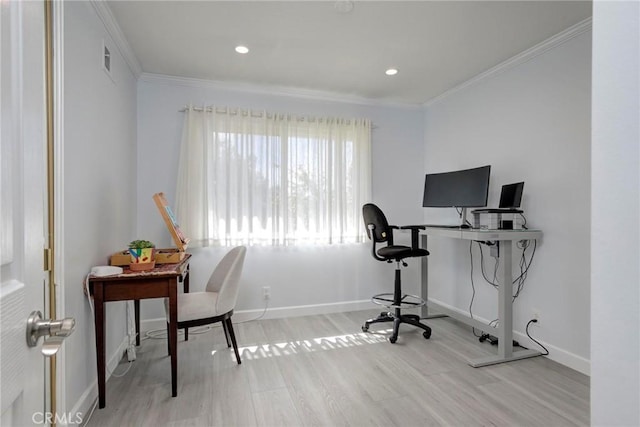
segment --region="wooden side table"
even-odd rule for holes
[[[158,298],[169,298],[169,335],[168,339],[171,364],[172,397],[177,397],[177,289],[179,283],[183,283],[184,292],[189,292],[189,262],[190,254],[186,254],[181,262],[174,264],[164,264],[146,272],[133,272],[127,268],[119,275],[100,277],[89,276],[89,292],[93,297],[95,308],[94,312],[99,401],[99,408],[104,408],[106,403],[105,376],[106,365],[105,360],[105,313],[104,306],[105,302],[134,300],[136,331],[136,345],[140,345],[140,318],[139,311],[141,299]]]

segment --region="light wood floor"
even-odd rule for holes
[[[122,378],[111,377],[107,384],[106,408],[95,410],[87,426],[366,426],[560,426],[589,425],[589,377],[542,357],[479,368],[467,366],[466,359],[495,353],[496,348],[473,337],[470,329],[448,318],[432,319],[426,322],[433,328],[432,338],[426,341],[415,327],[402,325],[397,343],[392,345],[386,339],[388,324],[371,325],[372,333],[361,333],[363,320],[378,314],[373,310],[337,314],[266,320],[238,324],[234,327],[242,354],[242,365],[236,365],[232,350],[227,348],[222,329],[218,327],[204,334],[190,335],[188,343],[179,338],[178,374],[178,397],[171,398],[170,364],[165,340],[148,339],[143,342],[129,372]],[[121,363],[116,373],[127,368]]]

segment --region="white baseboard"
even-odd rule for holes
[[[98,395],[97,376],[85,390],[69,413],[74,414],[81,413],[83,419],[82,426],[86,425],[89,419],[88,416],[97,404]],[[108,359],[107,363],[106,382],[110,379],[111,373],[115,370],[126,351],[128,346],[128,337],[126,334],[121,343],[113,354]]]

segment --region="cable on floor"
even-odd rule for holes
[[[94,412],[98,405],[98,400],[96,397],[96,399],[90,410],[88,415],[82,418],[82,425],[86,426],[91,418]]]
[[[126,375],[131,368],[132,364],[133,361],[128,361],[127,364],[128,365],[126,369],[120,374],[116,374],[114,368],[114,371],[110,371],[107,366],[107,370],[111,376],[118,378],[123,377]]]
[[[541,354],[547,356],[549,353],[548,349],[538,341],[531,336],[529,332],[529,327],[531,323],[536,323],[539,321],[536,319],[531,319],[527,324],[525,330],[526,328],[526,333],[528,337],[544,350],[545,351]]]
[[[252,319],[248,319],[243,321],[235,322],[238,323],[246,323],[256,321],[261,319],[266,313],[268,307],[268,303],[269,299],[265,300],[265,306],[262,313],[257,317]]]

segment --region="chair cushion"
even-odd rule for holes
[[[218,292],[192,292],[184,294],[182,293],[178,294],[178,322],[190,321],[191,320],[208,318],[225,314],[216,312],[216,302],[218,298]],[[168,299],[165,299],[166,313],[168,313]]]
[[[396,245],[391,245],[379,249],[377,254],[382,257],[388,259],[392,259],[399,260],[410,257],[420,257],[429,255],[429,252],[426,250],[421,248],[415,249],[415,250],[408,246]]]

